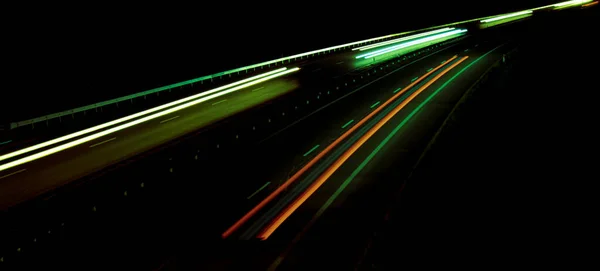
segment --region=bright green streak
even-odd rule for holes
[[[553,5],[553,7],[561,7],[569,5],[585,4],[594,0],[572,0],[574,1],[569,1],[558,3]]]
[[[1,142],[0,141],[0,145],[7,144],[13,141],[11,140],[7,140],[9,141]]]
[[[318,211],[315,215],[312,220],[316,220],[334,201],[341,193],[366,166],[374,157],[395,135],[420,109],[449,84],[466,70],[473,65],[486,56],[490,53],[494,51],[502,45],[500,45],[477,59],[458,72],[457,74],[452,77],[445,83],[441,86],[416,108],[397,126],[394,129],[363,161],[351,174],[334,193]]]
[[[361,58],[368,58],[394,51],[414,45],[419,44],[449,36],[465,32],[468,30],[460,29],[451,31],[427,37],[404,43],[390,47],[382,49],[372,52],[360,55],[355,57],[356,59]]]
[[[454,28],[447,27],[447,28],[440,29],[423,33],[418,34],[400,38],[392,40],[365,46],[357,48],[354,48],[353,51],[358,50],[362,51],[386,45],[396,43],[403,41],[421,37],[447,31],[454,30]]]
[[[319,147],[321,145],[317,145],[315,146],[303,155],[305,157],[307,156]]]
[[[414,78],[410,81],[413,82],[417,80],[419,78],[417,77]]]
[[[399,88],[393,91],[393,93],[396,93],[402,89],[402,87]]]
[[[525,10],[527,11],[523,11],[505,15],[496,17],[489,19],[479,21],[482,23],[486,23],[504,19],[522,15],[529,14],[533,12],[530,10]]]
[[[354,120],[351,120],[349,121],[340,128],[344,129],[352,123],[353,123]]]
[[[370,106],[372,107],[369,108],[373,108],[380,104],[380,101],[377,102]]]
[[[432,70],[434,68],[430,68],[426,71],[428,72]]]

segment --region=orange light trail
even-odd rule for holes
[[[435,72],[451,61],[457,58],[459,56],[454,56],[436,67],[407,86],[403,90],[399,92],[369,114],[355,125],[354,125],[317,155],[291,177],[257,205],[231,226],[222,234],[222,238],[227,238],[238,229],[265,206],[280,194],[310,168],[334,148],[370,119],[403,94],[409,89],[416,85],[426,78],[431,74]]]
[[[593,1],[595,2],[588,3],[583,5],[582,7],[587,7],[592,6],[598,4],[598,1]]]
[[[265,241],[296,209],[298,209],[344,162],[375,133],[411,101],[432,84],[448,72],[468,58],[468,56],[465,56],[455,63],[453,64],[437,75],[413,93],[389,113],[364,135],[339,157],[315,182],[275,218],[257,237]]]

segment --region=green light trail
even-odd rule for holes
[[[523,15],[530,14],[533,12],[530,10],[525,10],[527,11],[523,11],[509,14],[492,18],[479,21],[482,23],[486,23],[500,20],[518,16]]]
[[[394,51],[411,46],[439,39],[453,35],[463,33],[468,31],[465,29],[459,29],[451,31],[431,36],[404,43],[390,47],[382,49],[372,52],[364,54],[359,55],[355,57],[356,59],[361,58],[365,58],[365,59],[380,55]]]
[[[362,51],[374,48],[380,47],[386,45],[417,38],[434,34],[450,31],[456,29],[452,27],[447,27],[440,29],[436,30],[418,34],[413,35],[400,38],[388,41],[386,41],[374,44],[356,48],[352,49],[353,51],[358,50]]]
[[[408,121],[432,99],[456,78],[462,74],[466,70],[483,58],[492,52],[504,45],[504,44],[495,48],[478,58],[462,69],[447,81],[423,101],[397,126],[392,131],[361,163],[342,184],[317,212],[311,221],[316,221],[335,200],[375,156],[397,133],[401,128],[405,126]]]
[[[594,1],[592,0],[572,0],[574,1],[569,1],[558,3],[553,5],[553,7],[557,8],[559,7],[563,7],[579,5],[583,4]]]

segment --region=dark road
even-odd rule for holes
[[[573,8],[518,14],[495,26],[464,26],[468,31],[364,59],[358,57],[366,52],[350,49],[284,66],[289,71],[271,69],[272,73],[224,89],[204,99],[200,96],[14,156],[10,147],[1,152],[0,199],[2,232],[0,256],[0,266],[26,270],[52,267],[82,270],[395,270],[415,267],[504,265],[553,266],[553,262],[581,261],[591,254],[582,244],[592,245],[585,231],[591,223],[590,199],[577,183],[595,180],[592,145],[597,113],[593,98],[581,98],[592,92],[599,69],[588,68],[599,57],[594,35],[598,19],[598,7],[577,5]],[[384,46],[365,50],[377,53]]]

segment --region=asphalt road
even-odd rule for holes
[[[178,249],[173,257],[179,266],[223,268],[230,267],[234,263],[262,268],[271,263],[300,229],[291,225],[306,225],[311,216],[331,195],[344,180],[350,170],[362,161],[374,144],[380,142],[420,101],[452,76],[457,70],[452,70],[426,89],[393,118],[347,161],[318,192],[314,195],[266,242],[236,242],[245,229],[241,230],[226,240],[222,240],[220,234],[250,209],[257,204],[326,146],[359,121],[412,82],[455,55],[470,57],[458,69],[504,41],[503,35],[490,35],[485,37],[467,40],[436,53],[416,57],[399,65],[384,76],[356,88],[323,88],[323,98],[331,94],[325,90],[343,92],[339,99],[314,98],[310,105],[318,104],[318,109],[311,109],[311,114],[282,129],[247,149],[225,153],[221,156],[205,157],[189,170],[178,174],[187,175],[186,182],[174,195],[168,195],[166,203],[177,207],[174,221],[158,234],[165,235],[176,234],[176,247],[187,247],[182,251]],[[400,154],[409,156],[418,150],[424,136],[439,126],[439,122],[452,107],[456,99],[479,75],[493,57],[498,56],[494,53],[480,61],[456,79],[430,103],[397,135],[402,143]],[[276,85],[271,91],[271,84],[294,88],[296,93],[306,88],[313,88],[331,78],[350,72],[356,68],[343,61],[344,56],[337,56],[330,59],[322,59],[335,68],[317,70],[303,67],[303,73],[269,83],[254,93],[276,91]],[[102,224],[103,234],[97,233],[94,237],[99,243],[85,250],[73,246],[64,253],[82,259],[92,257],[90,250],[99,250],[100,244],[115,239],[107,228],[116,226]],[[153,131],[158,127],[172,133],[167,127],[181,121],[192,126],[197,125],[195,115],[191,114],[189,118],[178,112],[179,117],[165,116],[160,120],[148,124],[147,129]],[[356,189],[358,181],[354,181],[336,200],[335,205],[352,205],[343,199]],[[106,148],[108,153],[119,148],[111,146],[116,139],[93,147],[82,145],[83,149]],[[136,251],[156,252],[158,244],[143,242],[146,246],[138,245]],[[151,222],[143,224],[144,232],[156,234]],[[217,111],[219,106],[224,106],[231,100],[226,97],[226,101],[207,108]],[[125,250],[120,260],[125,261],[129,260]],[[233,136],[224,131],[216,136]],[[140,133],[140,139],[154,142],[155,138],[145,139]],[[368,167],[363,170],[368,173],[373,171]],[[130,147],[123,142],[120,148]],[[148,176],[159,179],[162,175]],[[250,221],[245,227],[251,226],[254,221]],[[73,159],[66,163],[77,163]],[[257,255],[258,250],[266,251]],[[124,238],[117,238],[120,243]]]
[[[276,189],[295,172],[351,127],[397,93],[399,89],[409,86],[414,78],[424,75],[431,69],[456,55],[460,57],[468,55],[468,59],[427,88],[393,118],[362,147],[298,210],[266,242],[244,241],[234,241],[246,237],[245,233],[265,211],[260,212],[215,248],[206,262],[187,260],[185,254],[177,256],[180,264],[201,268],[234,269],[244,266],[252,266],[258,269],[264,268],[274,260],[316,212],[364,159],[415,107],[462,68],[501,43],[497,39],[486,42],[476,40],[453,47],[405,66],[398,67],[396,71],[351,93],[344,98],[329,104],[293,125],[273,135],[251,149],[227,162],[237,165],[235,171],[228,171],[226,166],[214,165],[213,172],[207,172],[205,176],[218,176],[221,184],[211,184],[207,190],[225,190],[228,197],[206,199],[206,203],[221,207],[203,212],[204,216],[213,218],[209,222],[203,221],[202,227],[206,234],[214,237],[215,232],[222,232]],[[347,198],[363,187],[377,186],[381,189],[394,184],[387,180],[365,180],[381,169],[373,165],[386,165],[385,161],[394,162],[400,172],[406,172],[404,169],[421,149],[423,143],[441,123],[463,92],[499,57],[505,48],[501,47],[476,63],[455,79],[411,120],[378,155],[384,157],[383,161],[371,162],[335,200],[324,216],[332,216],[314,226],[320,228],[332,223],[339,227],[346,228],[350,225],[339,224],[337,215],[328,215],[351,204],[343,214],[345,221],[353,219],[352,213],[358,211],[354,207],[366,202],[347,202]],[[333,249],[322,244],[334,244],[335,237],[328,231],[349,232],[328,228],[319,231],[293,253],[312,251],[319,255],[322,251],[311,246]],[[299,265],[298,261],[314,264],[323,258],[312,255],[289,262],[306,270],[306,265]],[[360,200],[370,201],[378,189],[360,196]],[[342,242],[337,242],[348,249],[355,248],[361,244],[347,246]],[[330,236],[332,241],[316,242],[314,238],[323,240]],[[235,189],[226,184],[236,183]],[[284,194],[295,189],[291,186]],[[260,159],[252,159],[259,154]],[[189,253],[194,256],[193,248]],[[291,255],[291,260],[298,255]],[[196,224],[189,227],[200,227]]]
[[[574,254],[569,249],[583,244],[569,237],[578,229],[587,229],[590,222],[582,208],[589,203],[574,184],[564,184],[568,178],[584,178],[582,172],[593,171],[581,157],[587,147],[586,126],[593,117],[582,123],[577,113],[569,115],[582,125],[568,124],[569,129],[582,129],[581,133],[557,132],[551,119],[561,119],[552,107],[561,100],[575,103],[576,98],[563,96],[555,91],[570,86],[585,86],[582,82],[575,83],[561,76],[563,70],[550,64],[560,60],[561,68],[581,63],[566,55],[549,59],[551,50],[532,52],[557,37],[544,30],[545,35],[529,35],[526,53],[535,56],[526,68],[521,68],[521,77],[510,86],[497,90],[494,97],[487,98],[494,108],[482,111],[495,116],[491,121],[471,116],[470,131],[486,138],[470,144],[467,139],[456,140],[469,149],[469,154],[461,154],[462,149],[451,141],[445,141],[452,153],[443,153],[443,158],[433,157],[437,164],[420,168],[421,175],[413,189],[408,212],[401,212],[393,224],[386,227],[388,240],[372,230],[390,217],[389,204],[404,189],[405,181],[426,145],[466,89],[505,52],[513,48],[510,43],[493,51],[459,75],[402,126],[408,115],[427,97],[473,61],[495,48],[499,42],[483,43],[459,55],[470,55],[470,59],[454,69],[432,85],[365,142],[344,164],[265,241],[250,242],[219,268],[234,270],[251,267],[255,269],[299,270],[322,269],[350,270],[360,265],[371,248],[373,239],[379,239],[385,248],[375,252],[384,258],[361,265],[363,269],[419,266],[419,261],[432,265],[446,265],[431,258],[447,261],[457,260],[463,264],[478,264],[482,259],[505,260],[516,263],[524,256],[512,257],[504,249],[537,256],[530,264],[554,260],[544,256],[547,252],[556,257],[568,256],[575,260],[591,254],[589,250],[577,248]],[[559,148],[569,150],[566,157],[557,157],[551,142],[532,144],[550,133],[555,143],[565,138],[583,143],[562,143]],[[566,200],[557,198],[564,186],[573,186],[580,195]],[[527,102],[506,97],[507,90],[516,90]],[[374,89],[393,90],[401,85],[376,85]],[[555,168],[532,164],[531,155]],[[539,23],[527,26],[531,32],[548,24]],[[522,142],[512,146],[504,139],[517,138]],[[467,162],[452,162],[453,157],[468,157]],[[587,70],[584,82],[592,82],[591,71]],[[527,172],[526,180],[519,181],[519,171]],[[546,236],[560,234],[557,244]],[[580,67],[564,74],[573,75],[585,68]],[[539,98],[547,91],[553,91],[549,98]],[[552,181],[552,174],[560,173],[560,180]],[[365,114],[358,113],[347,118],[358,119]],[[465,240],[471,247],[458,249]],[[505,184],[506,179],[518,181],[514,185]],[[546,63],[545,67],[536,69],[536,63]],[[468,176],[470,188],[461,181]],[[556,221],[554,215],[560,215],[566,220]],[[371,101],[362,101],[364,107],[370,107]],[[587,107],[574,110],[589,113]],[[450,165],[464,169],[457,173]],[[474,259],[463,252],[483,258]],[[282,194],[292,193],[293,186]],[[516,152],[524,156],[511,158]],[[590,57],[598,54],[581,52]],[[566,48],[575,48],[576,44],[569,44]],[[474,165],[465,169],[463,163]],[[573,151],[572,144],[581,146]],[[582,222],[573,226],[569,221]],[[455,134],[453,138],[460,139],[461,134]],[[275,208],[273,203],[264,209]],[[543,114],[533,108],[544,109]],[[482,132],[478,126],[488,127]],[[544,120],[544,114],[553,117]],[[572,207],[565,211],[565,204]],[[564,39],[563,44],[573,39]],[[542,84],[545,90],[537,89]],[[589,236],[587,231],[581,238]],[[595,25],[586,21],[585,25]]]
[[[323,58],[310,59],[295,65],[301,68],[298,73],[264,82],[170,114],[134,126],[48,156],[0,172],[0,211],[8,208],[107,167],[135,156],[172,140],[246,110],[265,103],[292,91],[302,92],[304,87],[314,88],[315,82],[328,82],[358,69],[353,57],[358,53],[351,51],[346,51]],[[11,162],[16,157],[2,162]],[[46,147],[32,153],[50,148]]]
[[[408,172],[426,141],[438,127],[465,90],[495,61],[501,57],[501,48],[472,66],[444,88],[437,96],[427,104],[394,135],[393,132],[408,116],[422,102],[463,68],[486,52],[497,46],[497,44],[487,44],[461,55],[469,55],[469,60],[462,63],[428,88],[379,130],[338,169],[315,194],[311,197],[266,242],[283,245],[288,240],[296,239],[300,242],[286,246],[281,265],[280,270],[305,270],[309,268],[326,268],[351,269],[353,262],[348,259],[357,259],[363,251],[365,244],[356,240],[364,239],[359,235],[367,232],[369,221],[377,221],[373,218],[383,216],[374,211],[389,197],[391,191],[396,191],[402,184],[400,176],[391,177],[385,173],[393,170],[399,174]],[[317,218],[312,226],[309,222],[318,211],[322,211],[321,218]],[[376,150],[380,144],[385,144],[380,150]],[[373,153],[372,160],[366,158]],[[383,143],[389,135],[389,141]],[[362,163],[368,163],[361,169]],[[393,89],[393,85],[386,88]]]
[[[507,76],[501,75],[469,97],[449,128],[443,131],[433,148],[427,152],[399,197],[387,205],[388,219],[384,222],[381,215],[377,236],[371,236],[372,242],[358,270],[373,270],[372,266],[385,270],[445,267],[476,268],[491,264],[499,266],[533,266],[544,268],[555,268],[559,266],[576,269],[595,264],[597,256],[589,247],[597,230],[593,213],[597,212],[596,180],[598,174],[592,153],[597,139],[594,125],[598,118],[596,99],[581,99],[590,87],[596,85],[598,70],[587,66],[600,60],[595,37],[589,34],[597,29],[599,9],[582,11],[578,10],[534,22],[528,27],[533,30],[520,42],[521,46]],[[518,100],[507,96],[507,92],[518,93]],[[553,32],[559,27],[570,31]]]

